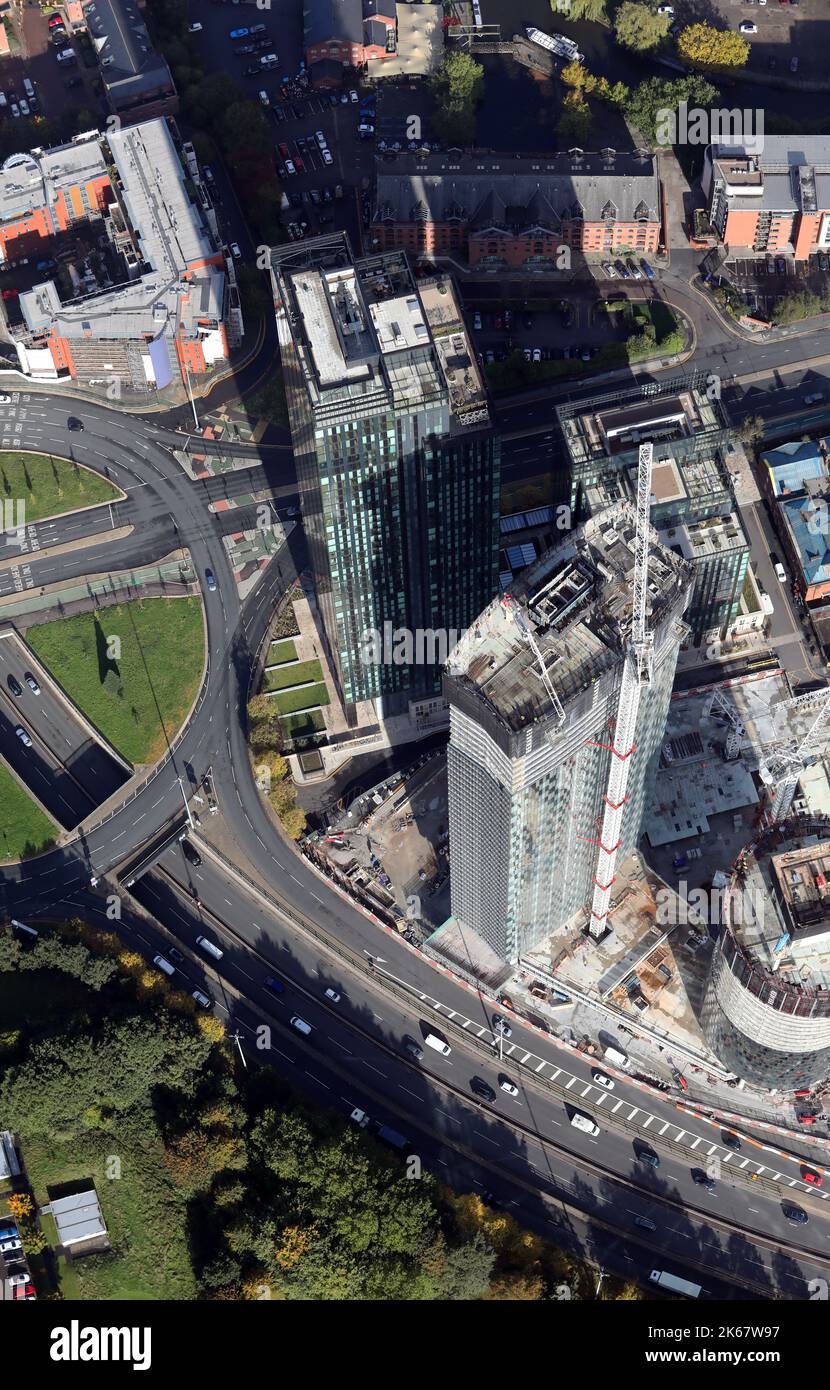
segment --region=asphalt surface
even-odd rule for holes
[[[358,958],[375,957],[375,970],[346,968],[322,943],[304,937],[291,920],[263,907],[207,855],[196,869],[175,849],[136,886],[140,897],[187,949],[204,928],[226,948],[216,973],[193,961],[187,972],[195,982],[206,979],[217,1006],[251,1049],[266,1002],[274,1022],[273,1061],[304,1089],[344,1111],[355,1103],[395,1125],[462,1187],[474,1179],[516,1205],[516,1215],[558,1239],[602,1251],[610,1266],[639,1274],[652,1267],[707,1267],[715,1283],[746,1279],[755,1290],[806,1298],[806,1281],[828,1267],[824,1198],[801,1182],[797,1158],[809,1158],[809,1145],[787,1163],[751,1152],[763,1172],[756,1185],[737,1167],[751,1153],[746,1144],[737,1164],[707,1125],[695,1120],[681,1136],[672,1100],[645,1096],[623,1077],[609,1094],[591,1082],[590,1065],[516,1023],[505,1063],[495,1062],[486,1005],[388,932],[384,932],[279,839],[251,776],[243,728],[251,663],[286,578],[303,558],[292,537],[268,570],[243,606],[221,542],[223,520],[206,509],[223,482],[192,483],[170,455],[182,436],[143,418],[127,418],[97,405],[71,406],[86,426],[82,435],[67,431],[67,402],[45,394],[22,392],[0,421],[5,447],[48,448],[108,473],[125,491],[134,531],[127,541],[105,543],[59,558],[62,576],[88,571],[99,557],[120,568],[139,536],[143,562],[172,545],[187,544],[202,585],[211,660],[199,704],[174,752],[130,799],[100,824],[89,814],[83,833],[57,851],[1,871],[2,908],[23,920],[61,908],[94,916],[103,909],[88,885],[117,867],[182,814],[181,783],[193,787],[210,768],[235,861],[249,864],[287,908],[299,910]],[[453,1039],[453,1056],[415,1064],[400,1052],[403,1036],[417,1037],[438,1013]],[[692,1182],[691,1168],[710,1146],[727,1171],[711,1195]],[[600,1123],[600,1136],[584,1135],[567,1122],[571,1094]],[[502,418],[537,427],[551,402],[501,408]],[[150,956],[166,946],[165,930],[143,921],[137,928],[125,916],[124,931],[138,931]],[[662,1159],[657,1171],[635,1159],[633,1144],[642,1126]],[[270,970],[286,977],[286,1000],[265,1001],[260,978]],[[808,1227],[794,1227],[784,1219],[780,1203],[790,1198],[811,1213]],[[498,1091],[495,1106],[477,1104],[469,1087],[477,1075]],[[294,1008],[315,1028],[308,1045],[289,1026]],[[514,1100],[497,1089],[500,1072],[512,1074],[521,1094]],[[12,718],[11,695],[0,700],[0,747],[9,743],[2,710]],[[457,1040],[454,1023],[484,1038],[483,1048]],[[635,1214],[656,1220],[657,1234],[632,1227]],[[202,579],[208,565],[217,577],[217,592],[208,593]],[[343,996],[336,1007],[322,997],[326,983]],[[48,763],[38,767],[42,780],[53,778]],[[15,753],[45,758],[40,747]]]

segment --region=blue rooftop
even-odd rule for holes
[[[818,508],[808,496],[783,498],[779,503],[788,525],[796,547],[807,587],[830,582],[830,537],[827,532],[827,504],[820,500]]]
[[[791,442],[763,454],[763,460],[769,471],[774,494],[777,498],[783,495],[801,492],[808,481],[826,477],[823,451],[827,450],[827,440],[805,442]]]

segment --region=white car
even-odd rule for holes
[[[325,989],[325,997],[334,1003],[339,1003],[341,999],[340,995],[332,986]]]
[[[14,102],[10,103],[10,108],[12,117],[17,118],[20,116],[20,111],[18,105]]]
[[[321,150],[327,146],[327,139],[322,131],[318,130],[315,134],[316,141]]]
[[[756,24],[748,20],[740,23],[739,28],[739,32],[745,34],[754,34],[758,33]]]
[[[28,733],[20,726],[15,726],[15,733],[23,745],[28,748],[32,746],[32,740]]]
[[[502,1078],[499,1083],[501,1090],[512,1096],[518,1096],[518,1087],[507,1078]]]
[[[358,103],[358,94],[356,90],[352,89],[349,92],[349,98],[352,103]]]
[[[592,1078],[596,1084],[607,1090],[613,1090],[615,1086],[614,1080],[598,1070],[592,1070]]]
[[[612,263],[604,263],[603,268],[607,278],[613,279],[618,278],[618,273]]]
[[[229,248],[234,259],[236,260],[240,260],[242,256],[241,250],[238,244],[232,241]]]
[[[11,396],[7,394],[0,394],[0,404],[5,404],[11,402]]]
[[[326,148],[321,151],[322,157],[325,165],[333,165],[333,157],[330,151]]]
[[[188,32],[192,34],[195,33],[201,32],[203,27],[200,22],[193,22],[188,25]]]
[[[674,7],[671,5],[664,4],[658,6],[658,14],[666,15],[673,18],[674,16]]]
[[[287,159],[285,162],[285,170],[288,175],[294,175],[296,171],[295,165],[291,159]]]
[[[29,115],[29,106],[27,100],[24,98],[20,98],[19,103],[19,108],[22,115],[27,116]]]

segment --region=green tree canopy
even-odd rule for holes
[[[459,50],[454,50],[446,53],[440,68],[429,80],[429,86],[435,105],[434,122],[442,140],[446,142],[465,144],[473,142],[475,127],[475,110],[483,91],[483,67],[467,53]]]
[[[668,14],[659,14],[650,3],[638,3],[638,0],[624,0],[617,12],[614,21],[615,35],[618,43],[636,52],[646,52],[658,46],[667,37],[671,22]]]

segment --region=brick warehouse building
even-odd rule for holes
[[[575,149],[565,153],[541,156],[503,156],[453,152],[432,155],[406,154],[378,162],[376,202],[370,233],[374,250],[404,249],[415,257],[451,256],[487,270],[554,268],[557,249],[564,244],[587,255],[654,254],[661,241],[660,192],[655,156],[644,152],[619,153],[609,150],[591,154]]]
[[[716,144],[707,148],[701,184],[708,201],[709,221],[727,250],[750,250],[807,258],[813,251],[830,249],[830,137],[818,135],[798,136],[766,134],[760,153],[739,145]]]
[[[303,18],[305,59],[313,86],[322,87],[340,84],[345,68],[361,68],[371,59],[381,59],[396,52],[396,31],[395,0],[304,0]]]
[[[158,120],[74,141],[63,147],[11,157],[0,171],[0,261],[7,266],[33,262],[42,276],[19,294],[19,311],[7,325],[23,372],[43,380],[66,376],[95,383],[117,377],[134,390],[152,390],[204,374],[227,359],[229,300],[226,261],[205,223],[201,208],[190,198],[179,156],[165,121]]]

